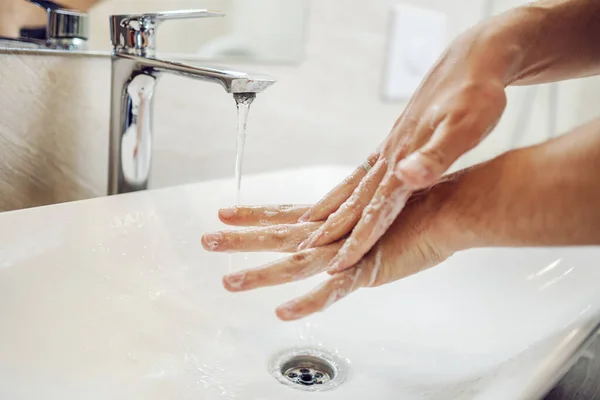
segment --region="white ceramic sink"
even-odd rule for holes
[[[506,400],[535,399],[547,392],[595,328],[600,304],[600,248],[511,249],[479,250],[459,253],[441,266],[386,287],[361,290],[321,314],[292,324],[278,321],[273,308],[313,287],[323,276],[303,282],[241,294],[229,294],[221,287],[221,278],[229,269],[229,255],[205,253],[199,242],[202,233],[223,228],[216,216],[217,207],[231,205],[233,181],[219,181],[0,214],[0,398],[52,400],[212,399],[272,400],[347,399],[493,399]],[[321,347],[349,361],[347,380],[335,390],[311,393],[284,386],[268,373],[268,363],[277,352],[298,346]],[[322,167],[249,177],[244,180],[244,203],[312,203],[349,172],[348,168]],[[246,268],[280,256],[272,254],[234,255],[234,268]]]

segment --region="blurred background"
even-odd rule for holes
[[[274,76],[279,82],[255,100],[250,113],[244,173],[256,173],[277,169],[329,164],[357,165],[385,138],[419,82],[444,48],[457,34],[483,19],[526,2],[514,0],[284,0],[87,0],[90,19],[89,50],[108,54],[110,50],[108,16],[114,13],[145,12],[195,8],[205,8],[228,13],[224,18],[165,22],[160,28],[158,47],[160,56],[208,66],[224,66],[243,71],[264,73]],[[35,157],[58,158],[52,165],[34,169],[48,176],[27,186],[30,193],[41,198],[36,204],[102,195],[105,189],[110,77],[110,60],[102,57],[83,66],[59,57],[36,64],[25,56],[7,56],[0,67],[4,107],[0,107],[0,138],[14,154],[34,146],[22,141],[29,136],[44,144]],[[165,75],[157,90],[155,102],[155,135],[152,188],[233,176],[236,145],[236,110],[232,99],[218,86]],[[508,88],[509,106],[497,129],[480,146],[459,160],[453,170],[489,159],[509,149],[546,140],[598,116],[595,97],[600,81],[596,78],[531,87]],[[34,106],[44,110],[50,100],[53,110],[34,114],[26,120],[14,120],[20,111]],[[24,176],[32,175],[31,168],[15,156],[4,161]],[[85,186],[65,197],[54,188],[67,180],[71,186],[86,182]],[[23,0],[0,0],[0,16],[10,10],[10,3],[34,7]],[[10,173],[0,169],[0,180],[12,180]],[[62,122],[56,113],[74,113]]]
[[[192,60],[220,59],[225,60],[257,60],[265,62],[290,62],[297,63],[302,61],[306,43],[308,8],[308,0],[201,0],[99,0],[90,12],[90,38],[89,45],[92,50],[111,50],[111,45],[106,39],[109,27],[108,22],[110,15],[115,14],[194,9],[200,8],[222,12],[227,17],[196,20],[182,20],[161,24],[157,47],[164,57]]]

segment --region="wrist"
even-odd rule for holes
[[[477,58],[477,62],[473,67],[474,73],[491,68],[491,74],[506,87],[518,80],[525,74],[529,68],[527,64],[531,58],[529,54],[535,51],[539,39],[537,35],[541,32],[540,28],[550,12],[548,9],[522,6],[510,10],[489,19],[476,26],[469,34],[473,36],[486,56]]]
[[[431,201],[440,205],[436,214],[436,237],[448,246],[448,251],[453,252],[478,247],[499,247],[596,245],[600,243],[600,187],[595,171],[600,171],[600,119],[583,126],[570,133],[537,145],[510,151],[490,161],[460,172],[450,180],[434,188]]]
[[[533,158],[528,153],[529,149],[520,149],[508,152],[489,161],[458,172],[449,176],[446,180],[435,187],[430,201],[438,205],[438,210],[436,214],[437,232],[450,254],[472,248],[509,245],[513,237],[513,231],[521,219],[527,216],[526,208],[519,208],[519,203],[524,204],[531,203],[523,197],[537,193],[536,182],[528,181],[534,167]]]
[[[600,14],[600,2],[585,0],[539,0],[516,8],[501,15],[495,35],[495,45],[501,46],[503,42],[517,50],[510,58],[506,76],[506,85],[525,85],[545,83],[594,75],[600,72],[600,54],[598,50],[597,39],[600,35],[600,25],[598,21]]]

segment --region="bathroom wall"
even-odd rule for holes
[[[301,60],[304,54],[305,36],[305,26],[307,18],[308,0],[214,0],[101,0],[89,11],[90,37],[87,48],[96,51],[112,51],[111,43],[107,39],[110,33],[110,16],[116,14],[198,9],[216,10],[227,15],[224,18],[183,19],[161,23],[157,38],[157,47],[159,54],[191,60],[223,58],[252,59],[270,62],[292,62]]]
[[[358,164],[385,136],[405,104],[384,102],[380,96],[387,39],[389,8],[399,1],[391,0],[311,0],[306,60],[300,65],[230,65],[234,68],[272,74],[279,82],[258,98],[251,109],[245,163],[246,173],[313,164]],[[0,54],[0,211],[104,195],[106,186],[110,60],[102,57],[67,57]],[[155,188],[207,179],[232,176],[235,154],[235,105],[219,86],[165,75],[158,88],[155,106],[155,147],[151,186]],[[548,136],[548,86],[543,86],[535,94],[526,88],[510,89],[510,106],[500,126],[480,148],[464,157],[455,168],[489,158],[511,147],[543,140]],[[599,114],[594,106],[599,79],[559,84],[558,126],[563,131]],[[484,12],[481,0],[410,0],[415,4],[448,12],[452,36],[479,20]],[[532,103],[530,123],[519,132],[514,132],[518,112],[528,103]]]

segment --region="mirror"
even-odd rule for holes
[[[115,14],[137,13],[193,9],[207,9],[225,13],[226,17],[168,21],[161,24],[157,38],[158,56],[190,61],[201,60],[281,63],[297,63],[303,60],[307,33],[308,0],[56,0],[62,7],[87,12],[89,16],[89,36],[86,46],[88,51],[109,53],[112,49],[110,42],[109,15]],[[0,0],[0,36],[7,38],[38,38],[45,35],[46,11],[27,0]]]

